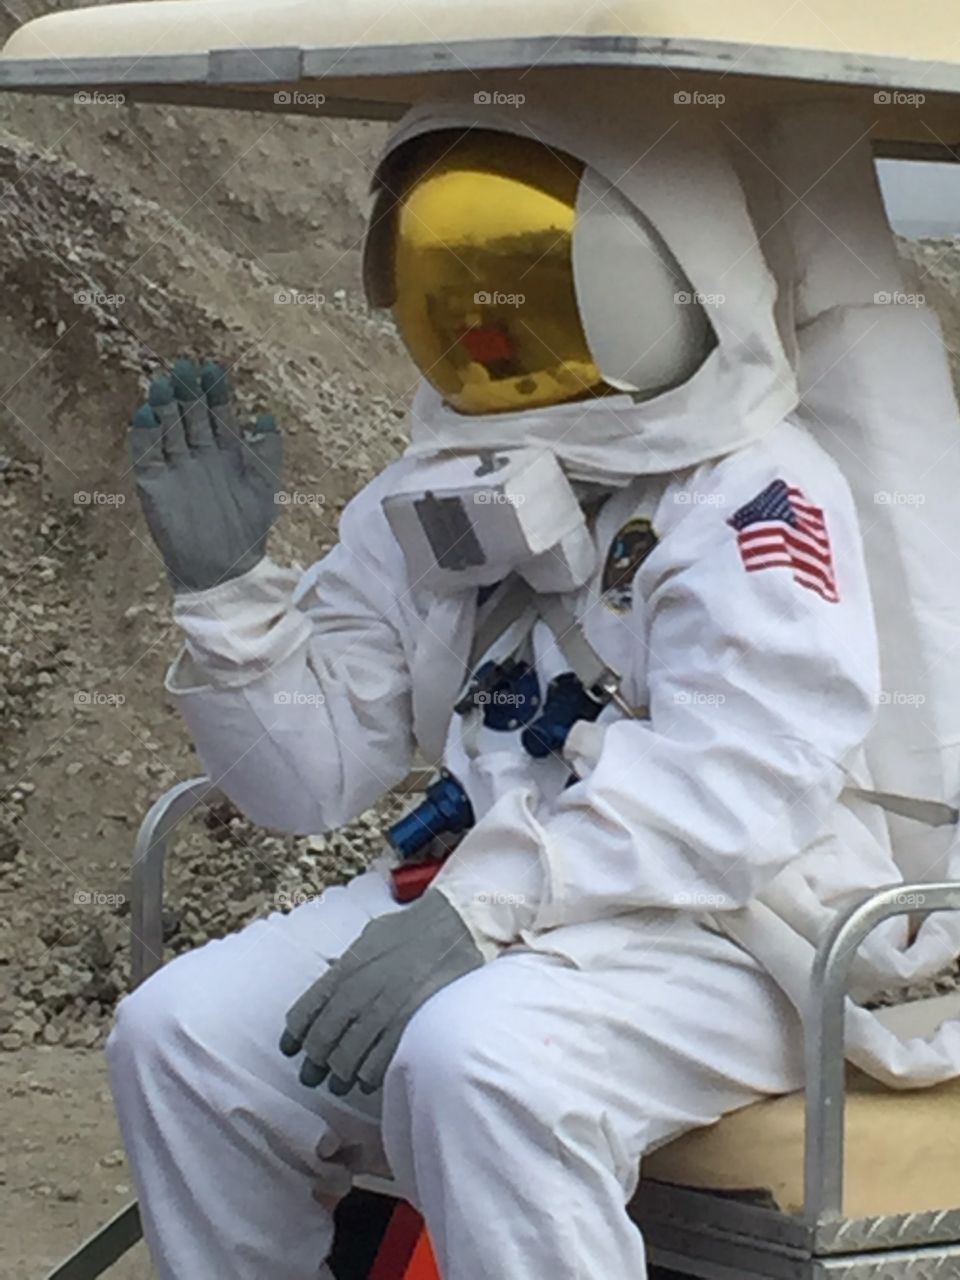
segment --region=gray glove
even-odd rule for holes
[[[207,361],[199,373],[193,360],[178,359],[170,376],[157,377],[150,385],[148,403],[137,410],[130,434],[135,482],[149,530],[162,555],[175,591],[201,591],[249,572],[264,556],[268,533],[278,512],[274,497],[281,485],[282,437],[270,415],[259,417],[251,433],[243,434],[237,424],[226,374],[220,365]]]
[[[329,1089],[336,1094],[344,1094],[356,1084],[367,1094],[379,1089],[406,1025],[418,1008],[440,989],[484,964],[484,959],[458,912],[440,891],[429,890],[409,908],[371,920],[351,947],[289,1010],[280,1048],[287,1057],[306,1052],[299,1076],[302,1083],[313,1088],[329,1076]]]

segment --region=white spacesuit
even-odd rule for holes
[[[545,383],[529,380],[532,405],[483,402],[485,378],[464,379],[459,410],[431,364],[413,405],[411,450],[356,497],[342,516],[339,546],[302,575],[265,560],[216,586],[178,594],[176,616],[187,642],[168,679],[208,772],[254,821],[289,831],[316,832],[346,823],[403,779],[419,755],[443,764],[464,789],[475,821],[432,882],[464,922],[483,962],[433,994],[410,1018],[379,1093],[308,1088],[276,1047],[286,1009],[378,916],[401,910],[381,869],[176,960],[121,1004],[109,1051],[114,1088],[156,1264],[164,1280],[221,1276],[312,1280],[331,1240],[332,1215],[310,1197],[317,1182],[336,1193],[350,1169],[386,1170],[425,1216],[445,1280],[642,1277],[644,1243],[625,1212],[645,1151],[760,1097],[800,1086],[804,948],[852,893],[901,879],[883,810],[852,790],[872,786],[863,752],[882,692],[877,638],[859,520],[846,478],[805,426],[782,308],[737,173],[717,135],[596,115],[581,101],[573,113],[556,103],[516,116],[455,105],[414,111],[394,132],[381,171],[381,218],[392,207],[408,143],[444,130],[521,132],[584,162],[573,256],[584,329],[605,388],[536,402]],[[497,717],[490,697],[453,712],[471,686],[479,591],[434,591],[412,568],[389,517],[390,497],[411,491],[448,452],[523,448],[538,448],[559,461],[587,511],[576,557],[548,546],[549,567],[587,564],[580,580],[552,586],[589,648],[621,677],[619,702],[574,725],[561,750],[538,757],[523,740],[529,717]],[[651,359],[630,318],[647,298],[622,236],[625,208],[641,210],[645,254],[661,236],[679,270],[677,343]],[[557,627],[538,614],[496,637],[483,660],[523,656],[540,700],[571,664]],[[858,1012],[862,1060],[880,1074],[937,1078],[957,1069],[952,1041],[906,1057]],[[885,930],[859,977],[863,991],[884,984],[905,941],[898,924]],[[770,977],[786,933],[801,971]],[[506,330],[472,347],[481,365]],[[372,245],[370,277],[385,269]]]

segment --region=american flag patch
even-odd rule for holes
[[[751,572],[776,567],[790,567],[796,583],[815,592],[828,602],[838,602],[839,595],[835,578],[830,543],[823,511],[811,503],[800,489],[779,479],[772,482],[756,497],[736,511],[727,523],[735,529],[741,558],[746,570]]]

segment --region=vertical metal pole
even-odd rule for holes
[[[175,785],[155,802],[141,824],[134,847],[131,875],[131,958],[132,986],[137,986],[163,965],[163,922],[162,917],[165,856],[168,838],[180,822],[202,804],[210,804],[221,798],[221,793],[207,777],[199,777]]]
[[[136,986],[163,964],[163,928],[162,921],[164,864],[168,839],[180,821],[201,805],[220,799],[220,793],[205,776],[177,784],[155,802],[140,826],[134,847],[131,877],[131,946],[132,986]],[[112,1267],[142,1237],[138,1205],[133,1201],[48,1274],[47,1280],[94,1280]]]

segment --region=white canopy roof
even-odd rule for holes
[[[877,107],[873,133],[883,154],[949,156],[960,147],[960,7],[952,0],[815,0],[782,8],[748,0],[684,0],[680,5],[658,0],[533,0],[521,5],[512,0],[348,0],[137,0],[133,2],[60,12],[29,22],[12,35],[0,57],[0,88],[63,93],[98,90],[123,93],[131,100],[165,101],[374,118],[395,118],[408,105],[464,81],[481,92],[513,89],[521,79],[530,93],[544,77],[605,73],[631,77],[631,90],[659,98],[678,92],[722,94],[734,108],[784,99],[850,95]]]

